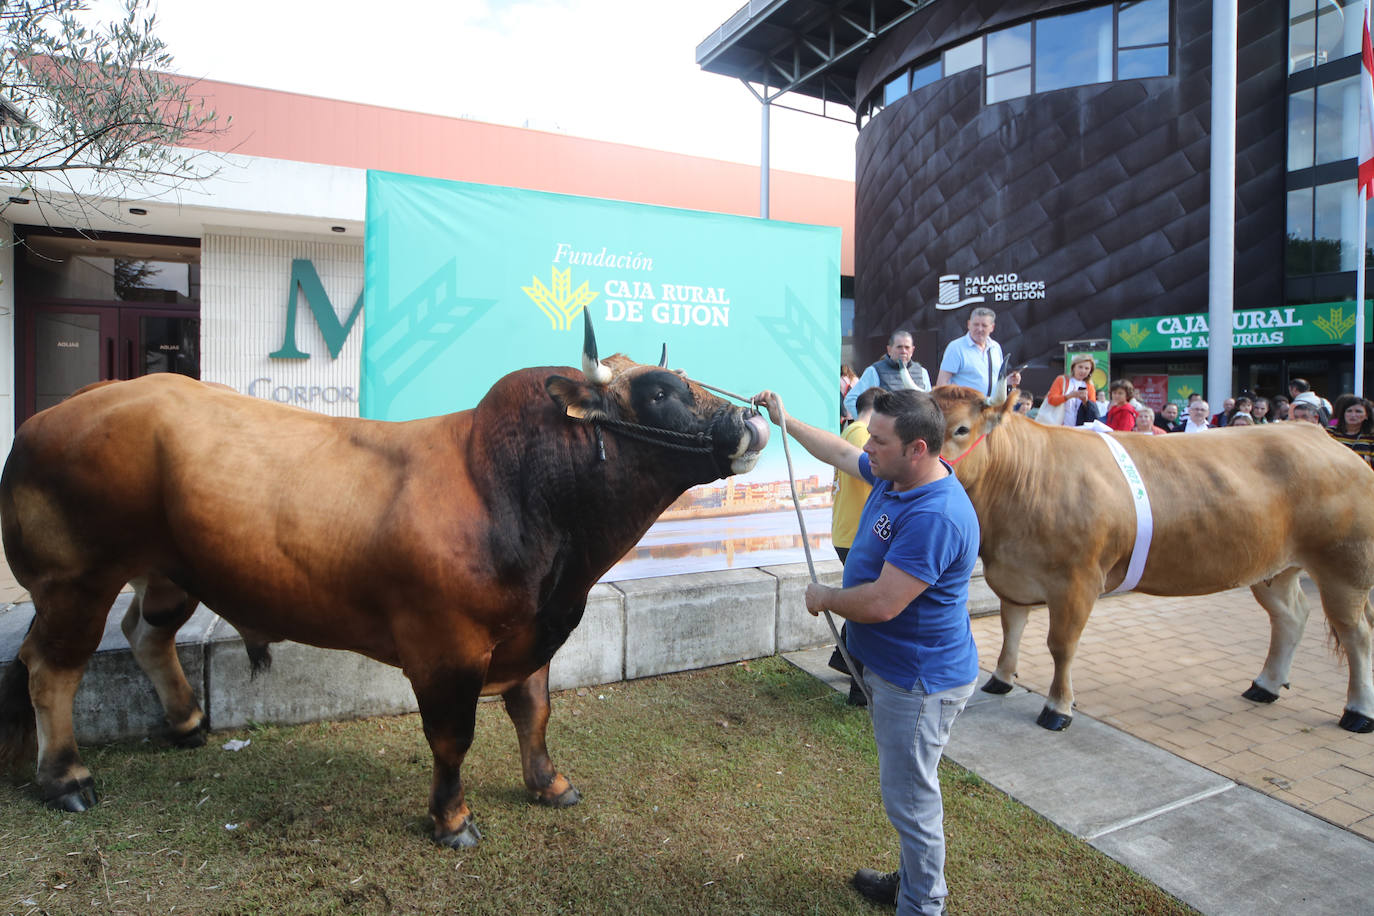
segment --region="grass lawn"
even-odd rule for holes
[[[426,814],[431,758],[416,716],[215,733],[205,748],[181,752],[156,739],[83,750],[103,802],[88,814],[72,815],[41,808],[31,786],[0,783],[0,914],[176,913],[739,914],[880,914],[846,885],[856,867],[896,868],[896,842],[878,799],[875,753],[866,712],[845,706],[841,696],[778,658],[555,694],[548,741],[554,761],[582,792],[583,803],[562,811],[531,805],[522,786],[515,734],[499,702],[479,704],[476,738],[462,773],[484,840],[477,849],[454,851],[433,846]],[[951,911],[955,914],[1182,914],[1194,911],[955,765],[943,765]],[[221,749],[230,737],[252,739],[240,752]]]

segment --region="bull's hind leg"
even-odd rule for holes
[[[177,654],[175,638],[178,630],[192,615],[198,602],[177,585],[156,573],[134,580],[135,595],[121,623],[121,627],[137,662],[153,684],[163,707],[173,743],[183,747],[197,747],[205,744],[206,719],[187,680]]]
[[[1018,605],[1002,600],[1000,604],[1000,618],[1003,638],[996,669],[981,689],[986,692],[1001,695],[1011,691],[1017,669],[1020,643],[1030,610],[1030,606]]]
[[[1333,583],[1329,575],[1318,582],[1324,611],[1332,632],[1340,648],[1345,650],[1348,667],[1348,683],[1347,702],[1339,722],[1340,728],[1357,733],[1374,733],[1374,672],[1370,669],[1374,660],[1374,627],[1368,599],[1369,591],[1363,585],[1355,586],[1343,582]]]
[[[1262,670],[1242,696],[1251,701],[1269,703],[1276,701],[1280,687],[1287,687],[1294,653],[1301,639],[1309,613],[1309,608],[1300,588],[1300,569],[1293,566],[1268,581],[1251,585],[1252,594],[1268,614],[1271,626],[1271,636],[1267,656]]]
[[[37,740],[37,785],[41,798],[52,807],[75,812],[84,811],[98,802],[91,773],[78,756],[73,720],[73,699],[89,659],[99,645],[108,611],[121,584],[112,582],[101,588],[66,583],[57,585],[46,583],[32,591],[36,610],[34,622],[17,655],[28,671],[28,687],[35,717]]]
[[[507,712],[515,726],[519,742],[524,780],[525,784],[540,803],[556,807],[568,807],[580,801],[580,794],[564,776],[557,772],[548,755],[545,739],[550,709],[548,687],[549,666],[547,664],[523,682],[502,694]]]

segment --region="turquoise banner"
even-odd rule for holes
[[[360,403],[363,417],[402,421],[473,407],[501,375],[527,366],[580,366],[583,309],[590,310],[602,357],[618,351],[641,363],[656,364],[666,342],[669,365],[701,381],[747,396],[768,387],[781,393],[790,411],[813,425],[835,430],[839,412],[839,228],[804,225],[370,171],[367,180],[364,334]],[[662,545],[660,560],[676,552],[677,568],[640,569],[635,552],[610,578],[794,561],[802,557],[796,520],[770,528],[760,516],[791,511],[781,439],[775,435],[756,469],[745,477],[694,490],[666,515],[644,541],[663,540],[665,523],[695,521]],[[830,470],[796,447],[793,468],[812,510],[807,532],[828,546]],[[750,515],[749,523],[706,525],[700,520]],[[729,540],[743,527],[750,546]]]

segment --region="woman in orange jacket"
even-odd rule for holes
[[[1046,402],[1053,407],[1064,406],[1062,425],[1078,426],[1078,414],[1080,405],[1084,402],[1096,402],[1096,391],[1089,379],[1095,367],[1094,356],[1082,354],[1074,357],[1069,367],[1069,375],[1060,375],[1054,380],[1046,397]]]

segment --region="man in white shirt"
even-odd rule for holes
[[[1210,428],[1208,421],[1209,404],[1205,400],[1199,399],[1190,402],[1188,406],[1188,415],[1182,432],[1189,433],[1205,431]]]
[[[990,337],[995,325],[995,313],[992,309],[980,307],[974,309],[967,324],[968,333],[951,342],[945,349],[937,379],[937,385],[955,384],[970,387],[989,395],[1002,367],[1004,356],[1000,345]],[[1013,371],[1006,377],[1009,389],[1020,383],[1020,371]]]

